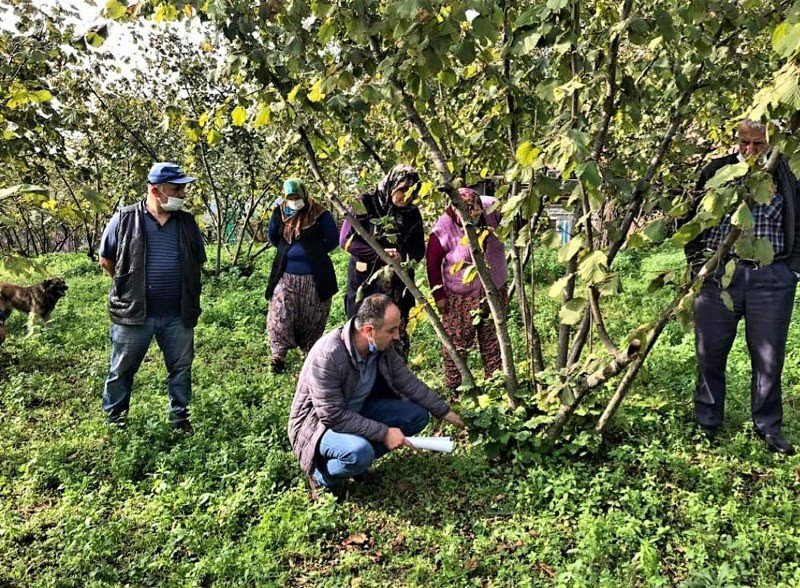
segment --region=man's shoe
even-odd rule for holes
[[[274,374],[284,374],[286,367],[285,359],[281,358],[272,358],[270,364],[271,372]]]
[[[700,424],[699,427],[702,434],[710,443],[716,441],[718,433],[718,427]]]
[[[353,480],[360,484],[369,485],[375,486],[381,484],[383,477],[382,473],[371,470],[366,471],[353,477]]]
[[[789,456],[794,455],[795,451],[793,446],[780,432],[772,433],[765,433],[756,428],[756,432],[759,437],[765,441],[766,446],[769,451]]]
[[[186,420],[177,421],[173,422],[172,425],[174,429],[187,435],[193,434],[193,428],[189,420],[185,419]]]

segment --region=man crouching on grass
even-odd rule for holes
[[[394,342],[399,341],[400,311],[387,295],[375,294],[364,299],[355,316],[342,327],[323,336],[312,348],[301,370],[291,410],[288,427],[290,442],[303,470],[308,477],[312,498],[316,498],[320,487],[331,487],[350,477],[363,482],[376,482],[378,477],[368,469],[377,458],[410,443],[406,438],[420,432],[428,423],[430,413],[460,428],[465,428],[462,420],[437,394],[410,372],[404,361],[394,348]]]

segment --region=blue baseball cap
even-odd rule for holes
[[[153,184],[171,183],[179,185],[192,183],[197,179],[187,175],[176,163],[170,162],[157,162],[151,168],[148,175],[148,183]]]

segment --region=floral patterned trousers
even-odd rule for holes
[[[488,304],[484,298],[461,295],[448,291],[445,306],[442,312],[443,325],[462,358],[466,359],[468,349],[473,346],[476,335],[486,378],[502,367],[500,348]],[[445,382],[448,388],[455,389],[461,384],[461,376],[448,352],[443,347],[442,351],[444,360]],[[504,308],[508,307],[507,289],[504,284],[499,290]]]

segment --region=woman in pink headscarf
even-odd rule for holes
[[[475,275],[466,283],[464,279],[467,268],[473,264],[470,248],[466,242],[461,214],[450,204],[434,225],[430,235],[426,253],[428,279],[437,306],[441,313],[444,327],[460,354],[466,358],[466,351],[477,337],[486,377],[502,367],[499,345],[480,279]],[[478,232],[488,231],[486,238],[482,241],[485,257],[490,269],[492,281],[498,289],[506,307],[508,303],[506,283],[508,273],[503,244],[494,232],[502,220],[495,197],[480,196],[473,189],[463,188],[458,190],[470,210],[470,214]],[[447,351],[443,349],[446,385],[454,390],[461,384],[461,376]]]

